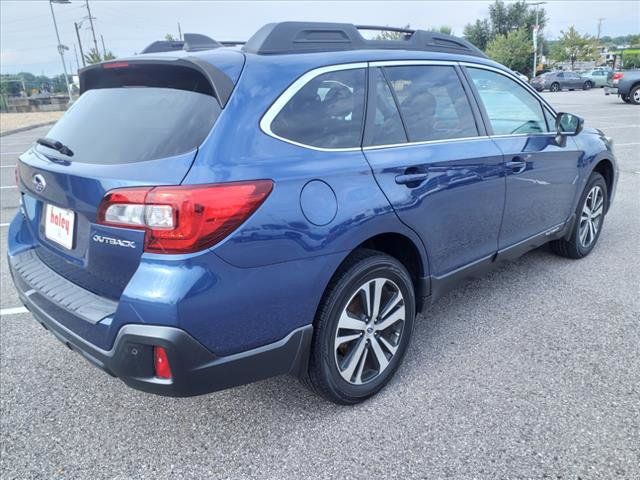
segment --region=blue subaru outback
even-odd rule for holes
[[[337,403],[354,404],[378,392],[397,371],[410,340],[416,315],[462,279],[547,243],[560,255],[576,259],[588,255],[597,243],[619,176],[610,140],[597,130],[584,128],[581,117],[557,112],[528,85],[464,40],[435,33],[397,29],[398,40],[366,40],[360,31],[376,29],[345,24],[286,22],[263,26],[241,49],[198,35],[186,35],[184,42],[154,42],[141,55],[86,67],[80,74],[81,96],[56,125],[21,156],[16,174],[21,196],[21,206],[9,229],[9,263],[20,298],[43,327],[99,368],[139,390],[173,396],[198,395],[284,373],[296,375],[318,393]]]

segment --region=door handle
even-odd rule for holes
[[[395,182],[400,185],[406,185],[412,188],[417,186],[424,181],[428,179],[429,175],[428,173],[411,173],[399,175],[395,177]]]
[[[505,163],[505,165],[507,169],[511,169],[513,173],[521,173],[525,171],[527,165],[525,161],[520,157],[516,156],[512,160]]]

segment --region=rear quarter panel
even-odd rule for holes
[[[423,246],[415,233],[399,221],[388,201],[381,191],[361,150],[349,151],[321,151],[298,146],[274,138],[261,131],[259,125],[260,120],[273,101],[299,76],[319,65],[306,65],[295,58],[281,57],[276,61],[255,56],[249,56],[239,82],[227,106],[215,126],[210,138],[200,151],[184,183],[193,184],[255,179],[273,179],[274,189],[266,201],[251,218],[228,238],[214,248],[215,253],[232,265],[248,268],[339,252],[348,252],[370,237],[382,233],[395,232],[410,237],[422,252],[423,264],[427,264]],[[306,184],[314,180],[322,181],[332,189],[335,200],[321,196],[307,198],[304,213],[301,204],[301,193]],[[334,210],[331,221],[322,225],[311,223],[309,214],[324,212]]]

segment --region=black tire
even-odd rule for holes
[[[629,96],[621,96],[622,101],[629,104],[633,103],[631,101],[631,97]]]
[[[628,97],[629,99],[628,103],[630,103],[636,105],[640,105],[640,85],[636,85],[638,86],[633,87],[630,92]]]
[[[549,87],[550,92],[556,92],[560,91],[560,87],[559,83],[555,82],[551,84],[550,89]]]
[[[608,194],[606,182],[602,176],[598,172],[593,172],[590,177],[581,196],[575,213],[576,217],[573,225],[571,235],[568,240],[563,238],[550,242],[550,246],[553,252],[561,256],[573,259],[579,259],[588,255],[596,245],[603,227],[608,203]],[[583,224],[582,219],[583,211],[587,198],[594,187],[600,187],[603,194],[602,203],[602,211],[596,233],[588,245],[585,246],[581,241],[580,237],[581,227]]]
[[[394,258],[375,250],[361,249],[352,253],[335,274],[325,292],[316,316],[309,363],[308,378],[304,381],[315,392],[333,402],[345,405],[352,405],[365,400],[375,394],[387,384],[401,363],[409,343],[413,329],[416,303],[413,283],[410,275],[402,264]],[[338,355],[340,348],[336,347],[336,337],[341,316],[354,302],[359,303],[363,297],[357,295],[367,283],[380,278],[387,280],[383,287],[390,285],[397,286],[402,295],[404,310],[404,320],[392,325],[402,324],[395,346],[395,353],[385,349],[385,356],[390,355],[387,366],[383,367],[376,359],[371,337],[379,338],[384,332],[352,331],[360,335],[354,342],[350,355],[346,355],[342,365],[352,363],[349,359],[363,358],[362,362],[363,366],[371,362],[378,367],[379,372],[365,383],[355,384],[343,378],[346,368],[339,370]],[[363,368],[358,368],[355,378],[356,382],[364,377]],[[364,342],[364,346],[360,352],[366,351],[362,357],[358,352],[359,342]],[[389,312],[396,312],[400,307],[396,307]],[[382,342],[375,341],[379,349]],[[353,343],[344,344],[346,348]]]
[[[591,81],[585,81],[583,85],[583,90],[589,90],[591,89],[593,85],[592,85]]]

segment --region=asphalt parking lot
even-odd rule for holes
[[[6,267],[6,227],[18,203],[12,166],[20,153],[47,128],[1,137],[1,253],[0,384],[1,426],[0,475],[3,479],[47,478],[336,478],[639,479],[640,471],[640,109],[597,90],[544,94],[559,110],[576,113],[614,138],[621,172],[616,199],[606,219],[600,241],[592,255],[578,262],[560,258],[542,248],[463,286],[442,299],[417,323],[410,352],[392,383],[374,399],[354,407],[338,407],[313,396],[292,378],[282,377],[202,397],[183,399],[164,398],[138,392],[102,373],[60,343],[21,310]]]

